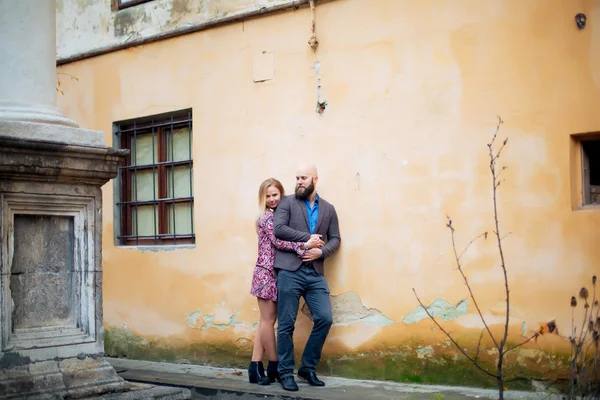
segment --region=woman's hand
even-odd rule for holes
[[[307,249],[319,248],[325,245],[325,244],[321,238],[321,235],[317,234],[312,234],[309,240],[309,241],[306,242],[304,247]]]

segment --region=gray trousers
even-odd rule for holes
[[[304,350],[300,369],[313,371],[320,360],[322,349],[332,323],[332,313],[328,286],[324,276],[318,274],[310,264],[303,263],[297,271],[279,270],[277,278],[278,300],[278,326],[277,337],[278,371],[281,377],[293,375],[295,366],[293,337],[294,327],[298,311],[300,296],[304,297],[313,318],[314,325]]]

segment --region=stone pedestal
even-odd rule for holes
[[[56,67],[55,62],[55,0],[0,0],[0,160],[0,399],[66,399],[99,398],[150,399],[154,398],[187,399],[191,397],[190,390],[134,384],[124,381],[103,358],[102,277],[101,251],[102,229],[102,186],[117,175],[119,165],[128,152],[104,146],[104,133],[79,128],[75,122],[63,116],[55,106]]]
[[[101,249],[102,225],[102,199],[101,186],[116,175],[119,164],[126,151],[103,147],[69,145],[64,143],[18,139],[3,136],[9,123],[0,120],[0,305],[0,399],[36,398],[43,399],[82,398],[101,396],[108,398],[161,398],[186,399],[191,397],[188,390],[131,384],[123,380],[103,358],[102,280]]]

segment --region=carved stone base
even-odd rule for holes
[[[113,367],[100,357],[86,357],[65,359],[58,361],[54,360],[32,363],[26,358],[14,357],[3,357],[0,372],[0,399],[85,399],[90,398],[113,399],[152,399],[156,398],[181,399],[189,399],[191,395],[188,389],[182,389],[129,383],[118,376]]]

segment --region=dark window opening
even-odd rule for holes
[[[600,140],[581,141],[582,148],[583,174],[584,205],[593,204],[600,204]]]
[[[118,238],[121,245],[160,245],[193,244],[195,241],[193,217],[193,171],[192,148],[193,144],[192,123],[192,114],[189,110],[165,116],[148,117],[115,124],[117,140],[121,148],[129,149],[130,153],[126,165],[120,168],[118,178],[119,191],[117,204],[119,208],[120,222],[120,230]]]

